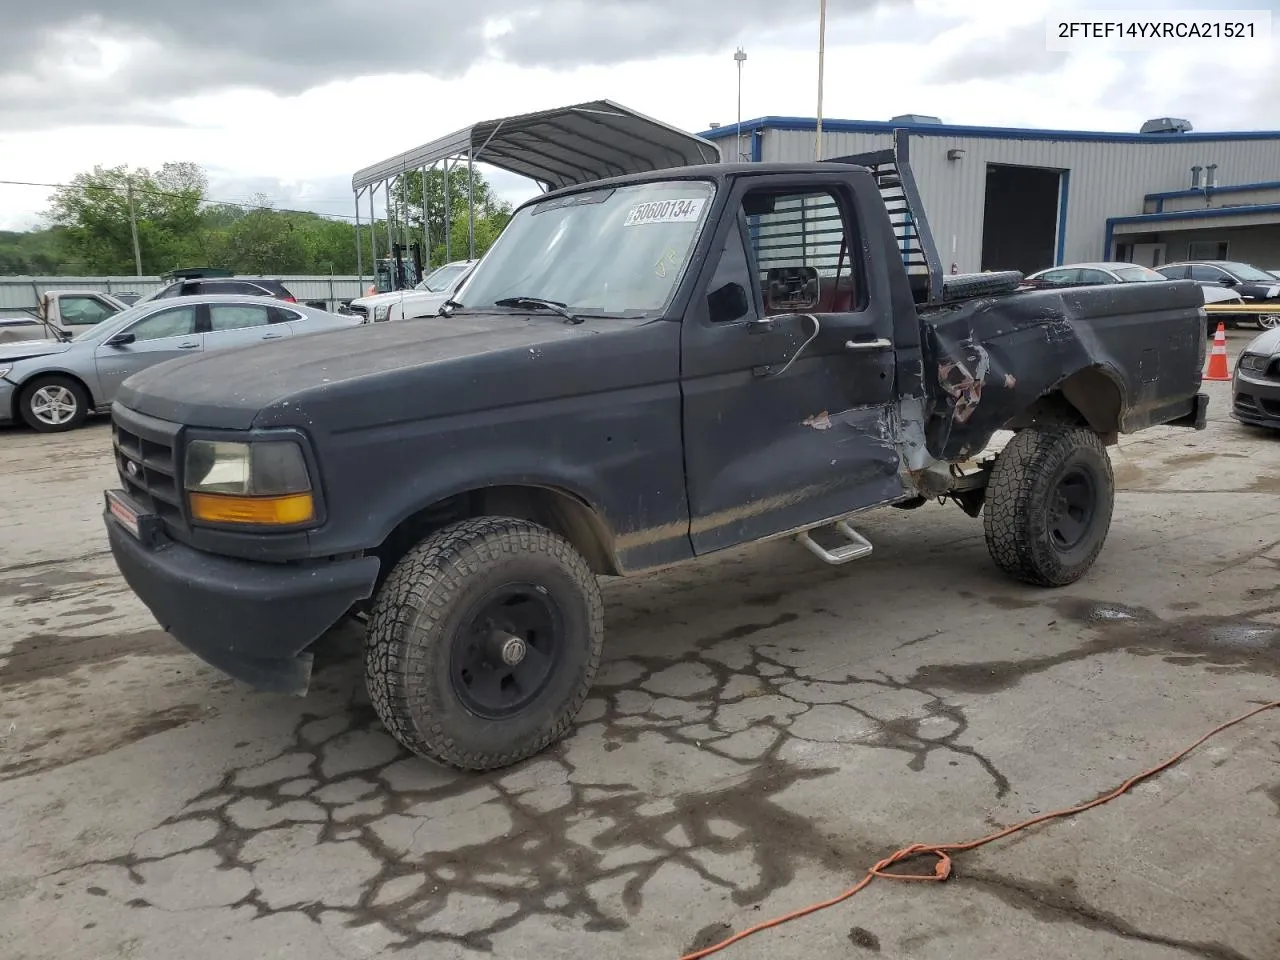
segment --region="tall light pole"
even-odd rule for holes
[[[737,112],[736,146],[737,150],[736,159],[740,163],[743,158],[741,131],[742,114],[741,109],[742,85],[742,69],[743,63],[748,57],[742,48],[738,47],[733,55],[737,65],[738,79]]]
[[[822,109],[825,36],[826,0],[819,0],[820,15],[819,30],[818,61],[818,85],[817,108],[815,154],[815,160],[820,161],[822,157]]]

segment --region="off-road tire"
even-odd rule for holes
[[[999,569],[1015,579],[1042,587],[1060,587],[1077,581],[1091,568],[1104,544],[1110,528],[1114,503],[1114,477],[1111,461],[1099,435],[1085,427],[1057,425],[1018,431],[997,458],[987,489],[984,510],[984,532],[989,553]],[[1072,471],[1084,471],[1090,476],[1095,494],[1092,512],[1081,540],[1066,549],[1055,542],[1050,532],[1050,509],[1062,478]]]
[[[456,522],[424,538],[397,563],[377,594],[369,618],[365,652],[366,678],[372,704],[383,723],[399,743],[417,755],[456,768],[476,771],[503,768],[534,755],[564,735],[586,699],[599,666],[603,644],[603,603],[597,579],[583,557],[562,537],[543,527],[521,519],[485,517]],[[484,719],[470,710],[457,693],[450,675],[454,638],[469,608],[487,591],[513,579],[534,583],[548,594],[563,613],[563,652],[539,697],[515,715],[499,720]]]
[[[51,374],[34,378],[21,389],[18,404],[19,412],[24,422],[32,429],[44,433],[57,433],[70,431],[79,428],[84,422],[89,412],[90,399],[84,388],[75,379],[57,374]],[[67,391],[74,397],[76,408],[70,419],[58,424],[47,423],[37,418],[31,408],[32,399],[38,390],[49,387],[57,387]]]

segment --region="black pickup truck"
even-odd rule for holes
[[[441,316],[172,361],[131,377],[113,405],[114,446],[122,489],[107,491],[104,521],[122,575],[167,631],[211,665],[262,690],[302,694],[309,686],[313,641],[349,614],[367,620],[366,675],[374,707],[395,738],[416,754],[465,769],[495,769],[535,754],[566,732],[592,685],[604,642],[600,576],[630,576],[757,540],[792,536],[826,563],[851,562],[873,549],[851,524],[862,511],[951,500],[982,522],[994,564],[1013,578],[1043,586],[1067,585],[1087,573],[1110,530],[1115,485],[1106,444],[1155,423],[1204,428],[1207,397],[1200,392],[1207,326],[1200,287],[1190,281],[1020,292],[1017,272],[943,277],[900,138],[892,149],[815,163],[712,164],[655,171],[562,189],[526,202]],[[1013,434],[998,455],[987,450],[1000,430]]]

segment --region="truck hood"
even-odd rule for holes
[[[403,290],[398,291],[391,291],[353,299],[350,303],[354,306],[363,306],[370,309],[378,304],[398,302],[409,291]]]
[[[42,339],[38,340],[22,340],[9,343],[0,343],[0,362],[11,362],[64,353],[71,348],[71,344],[53,340]]]
[[[357,428],[405,419],[406,411],[432,412],[441,407],[477,405],[487,392],[487,378],[512,369],[513,356],[520,356],[519,371],[560,345],[600,335],[603,331],[634,326],[638,321],[592,320],[574,326],[553,315],[461,314],[450,317],[431,317],[409,323],[370,324],[180,358],[143,370],[122,383],[116,401],[143,414],[192,426],[232,429],[281,425],[309,427],[320,422],[330,429]],[[544,361],[530,373],[551,376],[551,366]],[[373,397],[372,406],[356,407]]]

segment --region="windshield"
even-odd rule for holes
[[[1269,282],[1276,279],[1266,273],[1249,265],[1241,263],[1230,262],[1221,264],[1223,268],[1240,280],[1248,282],[1254,281]]]
[[[434,271],[416,285],[416,289],[433,292],[441,292],[447,289],[469,265],[461,264],[443,266]]]
[[[1168,278],[1154,270],[1140,265],[1119,267],[1113,270],[1114,274],[1123,282],[1156,281],[1167,281]]]
[[[537,298],[561,304],[576,315],[641,316],[657,315],[667,307],[685,268],[714,193],[713,185],[703,181],[665,181],[602,189],[548,200],[520,209],[456,296],[467,308],[488,308],[507,298]]]

